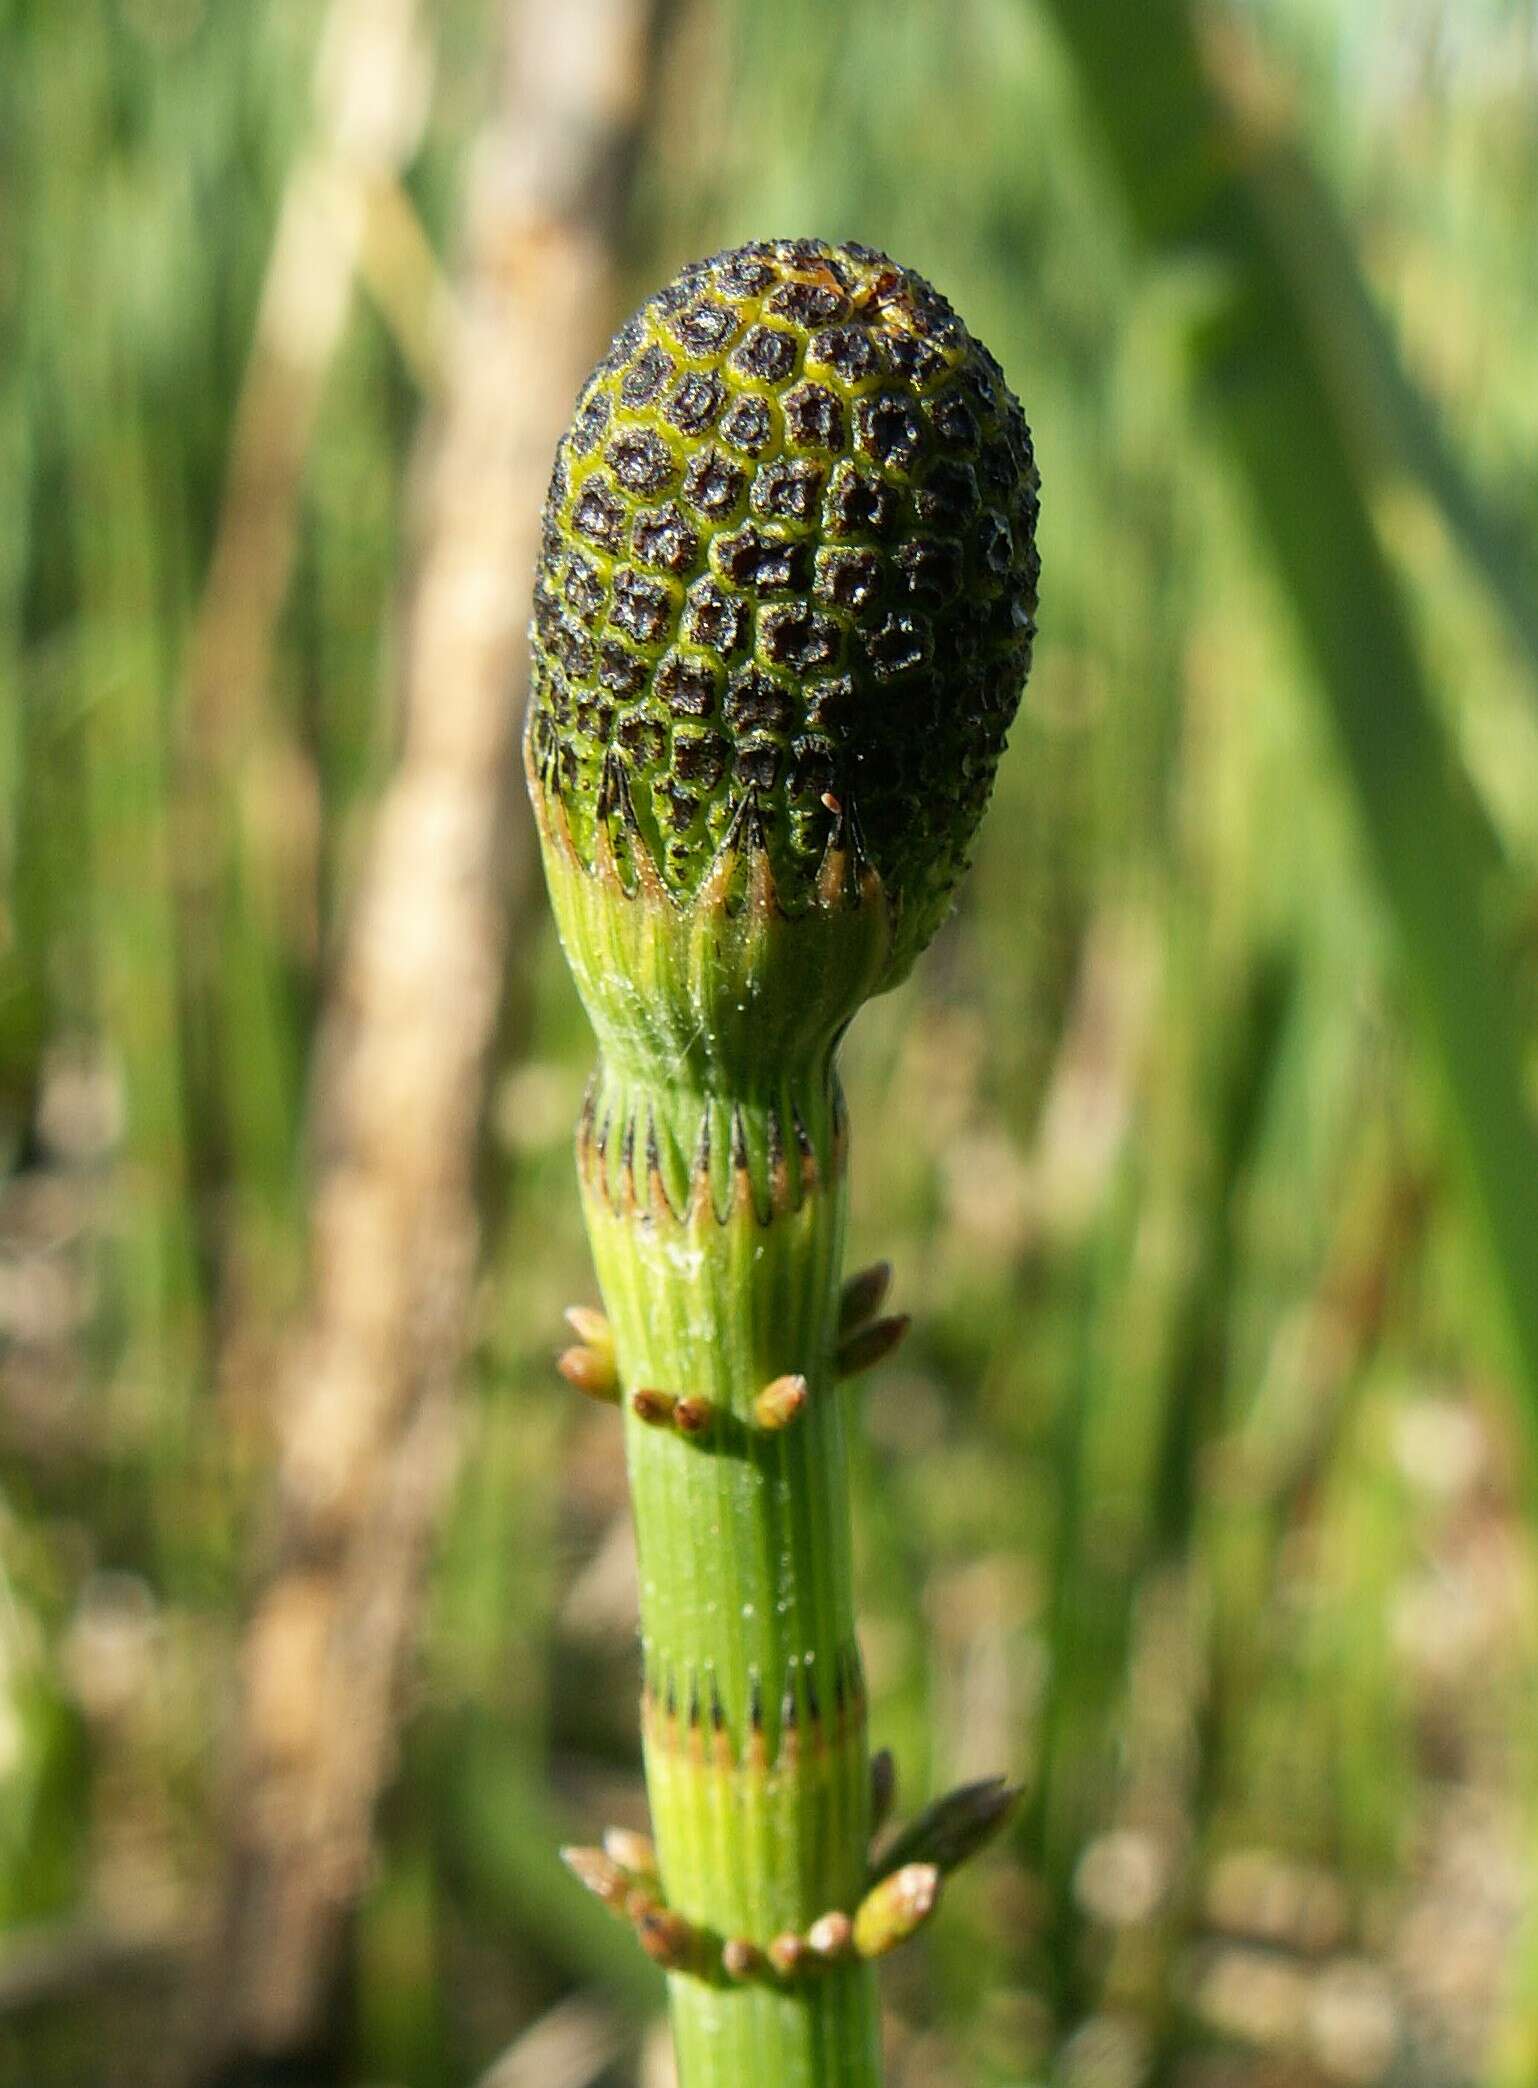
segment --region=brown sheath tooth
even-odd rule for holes
[[[635,1176],[635,1153],[636,1127],[633,1115],[627,1119],[621,1149],[620,1172],[620,1208],[631,1212],[638,1207],[637,1186]]]
[[[713,1709],[707,1705],[702,1688],[702,1678],[698,1671],[691,1669],[689,1674],[687,1701],[680,1723],[683,1756],[693,1765],[701,1768],[707,1763],[707,1751],[713,1755],[716,1745]],[[714,1677],[707,1675],[704,1679],[705,1686],[714,1691]]]
[[[800,1707],[793,1670],[782,1695],[779,1741],[779,1763],[787,1767],[798,1761],[801,1754]]]
[[[710,1677],[710,1716],[713,1738],[713,1750],[714,1764],[718,1770],[726,1771],[735,1767],[735,1752],[724,1706],[721,1699],[713,1671]]]
[[[851,1276],[842,1287],[838,1321],[838,1335],[846,1337],[863,1328],[876,1316],[885,1300],[891,1283],[892,1265],[883,1259]]]
[[[847,842],[847,822],[844,809],[841,805],[836,816],[818,870],[816,886],[819,903],[830,909],[841,900],[848,897],[850,860]]]
[[[649,1112],[647,1134],[648,1207],[657,1215],[666,1214],[676,1219],[681,1215],[674,1206],[663,1175],[655,1116]]]
[[[613,1191],[609,1176],[609,1149],[611,1117],[607,1112],[601,1120],[590,1118],[591,1128],[586,1150],[583,1172],[612,1207],[614,1200]]]
[[[803,1672],[807,1723],[812,1728],[814,1739],[822,1741],[820,1701],[816,1682],[812,1656],[809,1652],[805,1657]]]
[[[788,1164],[784,1134],[779,1108],[771,1106],[768,1114],[767,1131],[769,1163],[770,1199],[772,1209],[779,1211],[792,1209],[799,1200],[794,1197]]]
[[[616,757],[613,750],[609,748],[604,754],[600,768],[594,808],[599,820],[606,820],[613,809],[616,786]]]
[[[585,1089],[578,1125],[577,1146],[579,1168],[585,1173],[595,1144],[596,1131],[597,1081],[595,1076],[589,1080]]]
[[[627,777],[622,766],[620,772],[620,810],[631,848],[639,895],[654,906],[667,899],[666,887],[658,867],[657,858],[636,812]]]
[[[761,1772],[767,1768],[768,1757],[765,1730],[765,1714],[761,1676],[756,1668],[750,1671],[749,1686],[749,1725],[745,1755],[746,1766],[755,1771]]]
[[[748,913],[761,934],[780,910],[778,896],[762,810],[757,789],[751,786],[744,799],[748,812],[747,828],[749,839],[749,878]]]
[[[875,1366],[893,1352],[907,1333],[911,1323],[911,1315],[902,1314],[874,1320],[843,1340],[835,1351],[834,1366],[839,1377],[856,1375]]]
[[[745,1125],[740,1107],[733,1106],[732,1131],[733,1205],[752,1206],[754,1201]]]
[[[697,1217],[701,1215],[712,1194],[711,1175],[711,1138],[710,1113],[708,1104],[702,1107],[700,1132],[692,1165],[690,1195],[687,1215]]]
[[[853,1942],[853,1922],[848,1914],[839,1909],[822,1915],[808,1930],[806,1938],[807,1946],[813,1955],[826,1962],[835,1962],[850,1954]]]
[[[818,1185],[818,1169],[815,1151],[811,1138],[794,1104],[792,1110],[794,1136],[797,1149],[801,1181],[802,1199],[814,1192]]]
[[[756,1395],[752,1408],[753,1418],[760,1428],[770,1431],[783,1430],[798,1418],[807,1401],[810,1391],[806,1378],[797,1372],[775,1378]]]

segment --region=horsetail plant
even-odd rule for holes
[[[605,1311],[575,1308],[561,1372],[584,1392],[622,1406],[640,1566],[644,1755],[655,1842],[617,1833],[566,1860],[667,1970],[681,2088],[862,2088],[881,2079],[873,1963],[931,1913],[944,1875],[1000,1822],[1013,1795],[998,1781],[951,1794],[872,1856],[873,1810],[891,1802],[891,1758],[870,1759],[854,1617],[844,1404],[838,1381],[881,1360],[908,1324],[882,1314],[889,1271],[879,1266],[841,1286],[846,1136],[835,1049],[861,1002],[901,981],[947,911],[1020,697],[1035,631],[1037,478],[1028,428],[997,364],[926,281],[868,248],[793,240],[756,243],[689,267],[624,326],[584,389],[554,464],[536,585],[526,765],[556,920],[601,1050],[578,1130],[578,1173]]]

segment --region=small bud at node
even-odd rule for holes
[[[657,1388],[643,1387],[633,1391],[630,1402],[631,1408],[638,1419],[651,1426],[672,1426],[678,1402],[675,1394]]]
[[[580,1846],[568,1846],[560,1850],[562,1860],[580,1883],[614,1912],[623,1914],[630,1889],[630,1880],[618,1864],[602,1849]]]
[[[886,1298],[892,1278],[892,1267],[889,1261],[880,1261],[856,1273],[845,1282],[841,1294],[838,1327],[839,1336],[844,1337],[864,1327],[879,1311]]]
[[[841,1377],[855,1375],[873,1367],[893,1352],[905,1336],[911,1323],[910,1315],[903,1314],[875,1320],[848,1336],[840,1345],[835,1354],[835,1368]]]
[[[614,1349],[613,1333],[609,1320],[603,1312],[595,1308],[579,1304],[567,1307],[563,1316],[581,1343],[601,1355],[608,1355],[612,1360]]]
[[[809,1953],[805,1939],[796,1933],[787,1931],[775,1937],[767,1947],[767,1956],[774,1969],[782,1978],[791,1978],[802,1968]]]
[[[618,1398],[618,1386],[613,1351],[605,1353],[582,1344],[566,1348],[557,1359],[557,1369],[566,1381],[593,1399],[606,1403],[616,1403]]]
[[[915,1863],[906,1865],[885,1878],[868,1893],[856,1913],[853,1926],[854,1947],[861,1956],[869,1959],[883,1955],[911,1937],[932,1913],[939,1899],[940,1871],[934,1864]]]
[[[789,1373],[772,1380],[755,1398],[752,1409],[754,1418],[759,1427],[772,1431],[788,1427],[801,1412],[809,1396],[809,1389],[806,1378],[798,1373]]]
[[[714,1408],[711,1402],[702,1396],[689,1394],[679,1396],[674,1403],[672,1419],[677,1430],[686,1436],[697,1437],[708,1431],[714,1417]]]
[[[659,1874],[655,1847],[648,1835],[611,1825],[603,1831],[603,1852],[633,1879],[655,1881]]]
[[[634,1914],[634,1921],[637,1937],[648,1956],[665,1969],[672,1971],[688,1969],[700,1960],[699,1937],[692,1925],[681,1915],[655,1902],[650,1902]]]
[[[727,1940],[723,1946],[722,1963],[725,1974],[734,1981],[745,1982],[763,1977],[765,1969],[765,1955],[747,1938],[735,1937]]]
[[[806,1939],[809,1950],[818,1958],[830,1962],[837,1961],[850,1953],[853,1941],[853,1924],[850,1916],[840,1910],[834,1910],[819,1918],[808,1930]]]

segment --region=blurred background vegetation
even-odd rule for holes
[[[1440,2088],[1538,2079],[1538,1683],[1528,1421],[1538,1396],[1538,1190],[1524,1090],[1538,951],[1538,24],[1531,0],[1255,0],[1218,18],[1070,0],[673,0],[654,27],[598,336],[685,258],[754,235],[809,231],[882,245],[933,277],[1002,360],[1035,428],[1044,484],[1042,645],[961,909],[912,983],[861,1017],[845,1063],[854,1131],[852,1264],[889,1255],[916,1333],[867,1391],[856,1517],[874,1738],[894,1749],[908,1798],[1009,1764],[1027,1790],[1007,1845],[957,1879],[944,1918],[887,1975],[892,2080],[902,2088]],[[508,6],[400,0],[2,0],[0,65],[0,2083],[45,2088],[196,2079],[187,1994],[216,1995],[242,1641],[266,1558],[294,1327],[306,1310],[313,1059],[398,746],[422,443],[452,409],[468,171],[505,87]],[[236,2056],[247,2080],[560,2088],[667,2080],[651,1976],[558,1872],[557,1840],[641,1812],[631,1571],[618,1432],[553,1379],[562,1306],[591,1294],[569,1155],[591,1045],[532,888],[509,869],[508,974],[478,1161],[483,1230],[448,1466],[392,1691],[397,1712],[320,2052]],[[371,170],[362,227],[273,288],[280,227],[361,126]],[[265,386],[274,337],[303,381]],[[571,0],[591,36],[616,12]]]

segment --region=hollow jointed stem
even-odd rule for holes
[[[879,2082],[874,1972],[857,1958],[739,1984],[722,1968],[725,1945],[744,1938],[762,1951],[779,1935],[802,1935],[829,1910],[854,1908],[864,1888],[869,1814],[865,1701],[854,1628],[845,1421],[832,1370],[844,1213],[842,1113],[830,1063],[824,1059],[803,1078],[784,1077],[771,1092],[730,1096],[598,1074],[578,1141],[586,1217],[627,1411],[626,1440],[639,1558],[647,1779],[665,1901],[701,1933],[699,1960],[669,1976],[680,2081],[691,2088],[855,2088]],[[707,1400],[710,1423],[696,1436],[649,1425],[629,1409],[633,1393],[654,1387]],[[764,1427],[754,1408],[765,1385],[792,1372],[805,1378],[808,1394],[788,1426]],[[690,1153],[687,1174],[665,1160]]]

